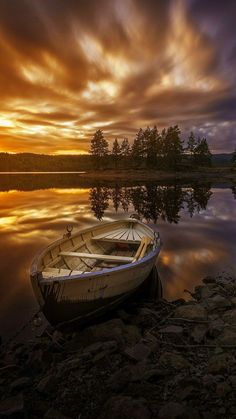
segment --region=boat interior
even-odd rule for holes
[[[42,278],[48,279],[63,276],[70,276],[99,271],[106,268],[112,268],[123,264],[132,263],[141,259],[153,248],[153,233],[147,228],[131,218],[125,222],[104,224],[104,226],[99,226],[99,229],[90,229],[83,233],[78,233],[67,238],[58,243],[49,247],[40,260],[39,270],[42,274]]]

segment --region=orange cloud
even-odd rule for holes
[[[13,152],[30,151],[57,154],[68,152],[75,153],[86,152],[90,138],[97,128],[102,128],[110,141],[116,136],[127,135],[131,140],[139,126],[156,124],[160,127],[177,122],[184,131],[188,129],[200,129],[209,134],[214,149],[226,146],[222,144],[217,145],[219,140],[210,127],[214,124],[228,123],[228,133],[235,129],[231,108],[235,105],[233,80],[226,76],[226,71],[221,65],[221,53],[213,36],[202,29],[195,16],[195,1],[191,9],[186,1],[166,1],[116,0],[112,1],[102,0],[97,5],[91,0],[85,2],[72,0],[65,2],[61,0],[23,2],[2,0],[0,6],[0,150]]]

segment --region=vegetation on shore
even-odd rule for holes
[[[105,138],[101,130],[97,130],[91,140],[90,154],[86,155],[41,155],[30,153],[11,154],[7,153],[0,153],[0,172],[29,171],[56,171],[60,172],[69,171],[74,171],[103,172],[109,170],[114,171],[118,174],[125,173],[129,170],[133,170],[134,173],[141,170],[145,171],[147,176],[152,170],[152,176],[156,172],[171,173],[175,172],[182,173],[191,173],[202,171],[202,168],[209,170],[211,166],[236,167],[236,151],[231,154],[211,155],[206,138],[198,138],[191,132],[185,145],[181,137],[181,133],[178,125],[162,130],[160,133],[155,126],[152,128],[140,129],[131,144],[126,137],[120,141],[115,139],[109,151],[108,142]]]

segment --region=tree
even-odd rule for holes
[[[142,129],[140,128],[137,134],[133,144],[132,146],[131,155],[136,165],[139,165],[141,162],[144,156],[144,134]]]
[[[236,168],[236,148],[235,151],[234,151],[232,156],[231,161],[234,167],[235,166]]]
[[[117,169],[117,164],[121,154],[121,148],[118,142],[117,138],[116,138],[113,143],[112,152],[112,156],[114,160],[115,166]]]
[[[180,137],[181,132],[177,124],[174,127],[170,127],[166,130],[162,130],[162,153],[165,167],[176,170],[178,163],[180,163],[182,159],[183,152],[183,148],[182,141]]]
[[[104,137],[103,134],[102,130],[97,130],[94,135],[91,141],[91,148],[90,150],[92,155],[95,159],[95,166],[99,168],[104,161],[104,159],[108,154],[108,143]]]
[[[207,141],[205,138],[200,139],[199,137],[198,140],[198,141],[196,146],[194,150],[193,158],[195,163],[199,166],[211,166],[211,161],[212,155],[211,155]]]
[[[129,142],[127,138],[124,138],[121,144],[121,155],[124,157],[128,157],[130,154],[130,146]]]
[[[161,137],[155,125],[146,135],[147,139],[146,140],[146,149],[147,167],[156,167],[157,163],[157,156],[159,152],[160,154],[161,148]]]
[[[189,151],[190,157],[191,162],[193,162],[193,159],[194,151],[196,147],[197,143],[194,135],[193,132],[191,132],[189,138],[188,137],[187,148],[188,153]]]

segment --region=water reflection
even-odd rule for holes
[[[98,223],[98,219],[106,221],[120,218],[133,212],[139,213],[142,218],[151,224],[155,222],[163,240],[163,246],[158,263],[158,269],[162,279],[165,297],[170,299],[181,297],[185,288],[192,289],[204,275],[221,271],[234,269],[236,257],[235,243],[236,229],[236,185],[225,187],[211,188],[210,183],[187,185],[189,186],[147,184],[140,186],[104,186],[84,187],[67,179],[63,180],[60,188],[58,179],[53,189],[53,180],[35,178],[35,187],[32,179],[18,186],[11,180],[5,185],[0,175],[0,252],[1,256],[0,273],[0,334],[6,335],[19,327],[37,308],[32,292],[28,274],[30,263],[36,252],[63,234],[68,223],[80,228]]]
[[[149,184],[144,186],[128,187],[119,187],[117,184],[114,188],[102,187],[97,187],[91,188],[90,197],[91,209],[98,220],[102,219],[106,210],[109,206],[109,200],[113,201],[112,202],[116,213],[121,207],[125,213],[132,209],[142,218],[149,222],[151,221],[155,223],[161,218],[161,219],[170,223],[178,223],[180,219],[180,211],[186,206],[191,217],[196,213],[199,213],[201,209],[206,209],[208,201],[212,195],[210,182],[203,184],[195,184],[188,188],[176,184],[172,186],[164,186]]]

